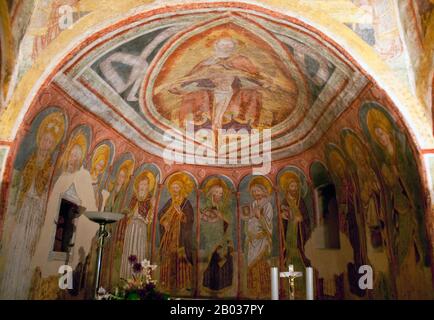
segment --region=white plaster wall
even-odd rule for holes
[[[64,261],[52,260],[48,257],[53,247],[56,228],[55,221],[57,220],[59,211],[62,194],[66,192],[72,184],[74,184],[77,195],[81,202],[79,205],[86,208],[87,211],[97,211],[96,203],[90,175],[88,171],[83,168],[72,174],[66,173],[61,175],[54,185],[49,197],[47,207],[45,220],[32,262],[32,269],[38,266],[41,268],[42,276],[45,277],[58,273],[58,268],[65,263]],[[71,257],[68,264],[74,269],[78,263],[80,257],[79,252],[80,248],[83,248],[86,255],[88,254],[91,246],[91,241],[98,229],[98,225],[82,215],[76,221],[75,244],[71,251]]]

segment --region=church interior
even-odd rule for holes
[[[253,0],[231,1],[195,0],[0,0],[0,300],[90,300],[104,296],[128,299],[146,299],[170,297],[190,299],[270,299],[275,289],[280,300],[304,300],[309,293],[316,300],[434,300],[434,0]],[[282,277],[274,280],[272,270],[302,272],[292,282]],[[313,272],[308,286],[307,270]]]

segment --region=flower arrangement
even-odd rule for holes
[[[137,256],[132,255],[127,257],[132,269],[132,278],[126,279],[120,279],[125,282],[125,283],[121,289],[117,288],[116,289],[114,294],[109,294],[101,287],[98,293],[100,300],[168,300],[169,296],[160,292],[156,289],[156,280],[152,280],[152,271],[158,266],[154,265],[151,265],[149,260],[146,259],[139,263]]]

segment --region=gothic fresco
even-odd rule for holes
[[[125,213],[125,209],[127,208],[126,197],[128,191],[128,187],[134,171],[135,160],[132,154],[127,152],[120,155],[114,163],[107,185],[108,195],[107,200],[104,204],[104,211],[120,213]],[[125,227],[125,223],[119,222],[107,227],[112,234],[112,236],[107,243],[108,250],[106,250],[104,265],[109,272],[105,273],[107,284],[110,286],[120,284],[120,276],[122,261],[123,244],[122,237]]]
[[[14,162],[13,184],[9,194],[8,212],[5,223],[8,231],[2,238],[2,276],[1,291],[3,298],[17,298],[26,299],[30,287],[31,273],[31,262],[40,233],[44,223],[46,203],[48,194],[48,187],[58,153],[60,143],[64,139],[68,124],[63,112],[59,108],[52,107],[44,110],[33,120],[29,133],[25,136],[25,141],[20,149]]]
[[[44,221],[40,227],[41,238],[35,239],[35,253],[31,259],[28,274],[36,276],[37,282],[32,281],[32,297],[43,297],[40,287],[57,264],[45,261],[48,246],[52,260],[64,257],[51,248],[55,226],[49,222],[57,219],[60,198],[77,199],[79,204],[91,208],[123,213],[125,217],[109,229],[112,235],[105,248],[103,285],[113,289],[133,274],[128,257],[135,254],[138,259],[149,259],[158,266],[154,272],[159,288],[174,295],[219,298],[267,298],[270,280],[268,270],[272,265],[286,269],[291,263],[299,271],[310,265],[317,271],[316,294],[319,299],[338,299],[348,297],[359,299],[386,299],[402,297],[405,282],[410,276],[407,270],[417,274],[415,292],[422,296],[429,294],[420,290],[431,277],[429,269],[431,262],[426,250],[424,212],[424,204],[418,191],[421,187],[407,137],[389,112],[378,103],[368,102],[353,110],[351,114],[359,114],[361,129],[343,127],[335,131],[333,143],[325,144],[323,162],[312,158],[303,169],[293,163],[297,159],[281,162],[281,169],[272,174],[273,179],[256,175],[242,175],[234,181],[223,174],[199,174],[192,166],[180,165],[185,171],[166,172],[164,164],[154,159],[155,164],[144,161],[135,150],[123,147],[116,153],[118,141],[92,135],[91,123],[74,124],[72,130],[67,130],[66,117],[56,108],[45,109],[36,115],[28,135],[22,139],[35,147],[18,149],[14,167],[17,173],[29,167],[28,163],[44,146],[43,132],[57,132],[52,144],[48,138],[46,156],[52,155],[47,170],[49,179],[53,181],[49,194],[45,191]],[[90,251],[95,248],[95,228],[89,228],[80,217],[76,221],[75,238],[88,239],[74,242],[86,252],[84,258],[73,257],[77,274],[86,275],[82,289],[91,291],[94,256]],[[375,291],[361,290],[358,286],[358,268],[366,264],[373,266]],[[11,192],[13,199],[26,196],[20,177]],[[20,225],[12,211],[18,205],[12,205],[9,210],[7,225],[15,224],[15,231]],[[324,238],[325,230],[334,234],[339,233],[337,246]],[[305,291],[303,279],[298,279],[296,298],[302,299]],[[333,264],[332,271],[323,264],[323,260],[334,256],[340,264]],[[398,190],[383,187],[393,178],[400,181]],[[407,217],[414,217],[406,228],[399,228]],[[287,283],[281,280],[283,298],[287,296]],[[335,193],[324,198],[329,185]],[[61,153],[57,152],[60,141],[64,141]],[[8,236],[1,240],[7,246]],[[79,254],[71,250],[71,257]],[[27,254],[25,247],[20,252]]]
[[[387,296],[391,294],[393,289],[390,285],[390,281],[386,276],[391,274],[390,263],[391,259],[388,246],[389,240],[387,237],[386,230],[390,230],[391,225],[391,221],[386,218],[383,212],[384,201],[380,179],[367,149],[363,144],[362,140],[351,130],[345,129],[341,132],[341,141],[354,176],[356,179],[356,189],[358,193],[358,215],[360,220],[358,224],[359,228],[359,233],[363,245],[362,254],[366,262],[371,264],[376,275],[376,281],[374,285],[379,293],[379,296]]]
[[[423,281],[426,276],[426,267],[430,265],[430,256],[428,244],[423,240],[427,238],[424,215],[425,207],[420,179],[418,173],[413,152],[408,144],[407,137],[397,125],[392,116],[379,103],[369,102],[360,107],[360,117],[364,134],[378,163],[385,188],[384,189],[385,204],[383,208],[385,216],[388,222],[389,243],[391,247],[391,257],[398,274],[404,268],[411,270],[416,274],[413,281]],[[406,281],[399,276],[397,283],[398,288]]]
[[[104,188],[108,177],[109,169],[112,163],[114,155],[114,149],[113,145],[110,141],[106,140],[99,143],[95,147],[93,151],[88,165],[89,171],[91,175],[94,192],[96,203],[98,210],[102,210],[102,205],[106,202],[108,195],[108,191]]]
[[[232,181],[223,176],[209,176],[202,182],[200,202],[200,229],[198,262],[199,266],[198,285],[200,289],[199,294],[216,298],[217,297],[237,296],[238,280],[238,260],[239,256],[238,247],[238,220],[235,188]]]
[[[293,265],[296,270],[302,270],[311,265],[310,261],[306,256],[304,250],[304,245],[309,238],[314,227],[314,215],[313,211],[311,190],[307,184],[306,178],[304,174],[299,168],[288,166],[281,170],[277,176],[277,181],[279,193],[279,200],[278,207],[280,211],[279,218],[281,222],[279,225],[280,230],[280,234],[283,251],[281,255],[281,264],[285,270],[289,265]],[[297,294],[299,298],[305,296],[305,283],[302,278],[295,279],[298,290]]]
[[[110,237],[105,244],[101,285],[108,290],[115,291],[135,274],[130,258],[133,254],[139,262],[146,259],[157,266],[153,273],[158,289],[175,297],[207,298],[270,299],[270,266],[286,271],[290,265],[302,273],[310,265],[314,270],[315,299],[382,299],[433,298],[433,266],[427,216],[429,211],[420,150],[415,144],[396,107],[348,56],[304,26],[251,8],[230,7],[226,12],[198,6],[187,11],[173,12],[166,8],[155,20],[144,18],[119,24],[125,29],[99,33],[97,46],[90,48],[90,40],[56,71],[52,82],[37,93],[14,142],[0,148],[0,156],[7,202],[0,202],[0,216],[4,221],[0,246],[0,297],[42,299],[49,298],[92,298],[98,226],[81,214],[72,217],[68,228],[60,228],[64,222],[62,203],[66,201],[87,211],[106,211],[124,214],[120,221],[109,226]],[[252,174],[253,165],[244,163],[214,165],[167,161],[161,156],[167,145],[163,138],[167,130],[174,130],[182,137],[188,119],[193,120],[197,129],[271,130],[271,168],[267,174]],[[393,21],[378,26],[377,17],[391,13],[391,2],[352,1],[372,11],[372,23],[351,25],[373,46],[390,59],[400,58],[402,50]],[[53,285],[59,266],[66,263],[74,269],[74,289],[62,292]],[[359,288],[360,266],[373,267],[373,290]],[[38,55],[59,33],[57,25],[39,37]],[[296,299],[304,299],[306,292],[304,275],[296,280]],[[280,298],[288,299],[288,282],[281,279]],[[193,137],[196,146],[203,142]]]
[[[119,240],[122,244],[122,257],[120,273],[120,278],[125,280],[131,278],[132,274],[129,257],[134,254],[140,262],[146,259],[151,260],[152,229],[157,200],[156,198],[159,187],[160,179],[160,171],[154,164],[143,164],[135,170],[129,185],[126,201],[125,218],[119,222],[120,235]]]
[[[184,172],[178,172],[173,174],[166,179],[160,199],[158,212],[156,216],[156,229],[155,252],[159,266],[159,274],[158,279],[160,288],[167,292],[173,292],[179,295],[192,296],[196,285],[197,263],[197,258],[196,254],[197,250],[196,239],[197,231],[197,184],[189,174]]]
[[[319,49],[312,37],[298,34],[292,30],[263,17],[258,18],[259,24],[254,22],[254,17],[231,8],[227,13],[199,12],[195,15],[169,16],[106,38],[92,54],[79,58],[76,62],[65,65],[55,82],[89,109],[96,107],[92,97],[101,97],[114,107],[100,114],[115,125],[111,116],[113,112],[129,119],[129,136],[133,132],[136,140],[155,155],[163,156],[165,148],[170,147],[171,143],[165,136],[170,128],[179,139],[191,139],[185,131],[187,119],[194,126],[193,132],[205,129],[217,133],[218,129],[253,130],[271,129],[271,146],[273,159],[279,159],[300,152],[316,141],[338,115],[344,111],[346,103],[356,96],[366,83],[365,77],[342,61],[331,51]],[[182,150],[182,146],[176,144],[171,159],[192,156],[192,150]],[[193,136],[195,148],[200,144],[201,138]],[[218,149],[217,139],[211,146]],[[316,130],[312,130],[314,124],[319,124]],[[67,79],[78,79],[74,83]]]
[[[84,161],[88,154],[89,147],[92,141],[91,128],[86,125],[73,125],[73,129],[67,133],[68,139],[63,146],[61,154],[55,166],[55,170],[50,185],[50,191],[45,212],[45,219],[40,236],[35,248],[35,255],[32,260],[32,269],[44,264],[46,270],[56,270],[63,259],[75,268],[78,263],[83,263],[86,253],[90,248],[90,242],[97,228],[84,216],[79,216],[77,211],[71,210],[64,214],[59,213],[65,205],[63,201],[69,201],[90,211],[96,208],[90,173],[84,166]],[[49,248],[48,254],[43,253]],[[47,243],[51,243],[47,249]]]
[[[361,218],[357,207],[358,203],[358,197],[356,188],[356,184],[352,170],[349,165],[347,158],[342,149],[337,144],[327,144],[325,152],[327,166],[330,170],[330,174],[336,188],[336,194],[338,211],[339,227],[339,231],[347,236],[352,248],[352,261],[347,265],[349,288],[350,292],[361,297],[365,296],[366,292],[360,289],[358,285],[357,270],[366,263],[366,255],[363,243],[363,231],[358,227],[362,225]]]
[[[240,214],[241,224],[240,228],[241,238],[241,248],[243,256],[240,269],[243,270],[242,276],[242,288],[243,296],[250,298],[265,298],[269,295],[270,289],[270,267],[279,265],[279,234],[277,213],[275,207],[275,195],[272,184],[265,176],[246,176],[240,183],[239,189],[241,193],[240,198]]]
[[[289,68],[281,61],[288,58],[288,54],[276,60],[278,54],[268,43],[256,36],[250,31],[232,23],[228,23],[212,27],[185,40],[174,48],[172,54],[163,64],[160,72],[154,83],[153,102],[158,113],[171,122],[183,128],[187,119],[191,118],[196,126],[204,127],[216,130],[232,126],[238,127],[244,126],[269,128],[283,122],[295,107],[299,90],[293,77],[297,77],[295,67]]]

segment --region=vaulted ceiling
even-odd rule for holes
[[[385,90],[403,115],[421,149],[431,148],[433,137],[428,130],[422,130],[430,121],[430,115],[421,100],[426,100],[430,39],[430,6],[427,1],[399,3],[400,17],[391,19],[394,5],[359,0],[307,1],[295,0],[289,5],[274,0],[260,5],[247,2],[219,3],[204,0],[189,4],[172,1],[167,5],[150,1],[119,1],[104,0],[104,5],[97,6],[93,1],[66,0],[60,3],[47,1],[51,7],[44,11],[43,2],[9,2],[9,11],[15,42],[17,60],[12,75],[4,76],[2,104],[0,108],[0,140],[12,141],[29,107],[43,83],[53,82],[85,108],[150,153],[161,156],[168,142],[163,139],[168,129],[173,129],[176,136],[185,138],[184,121],[188,115],[193,116],[197,129],[271,129],[273,160],[281,159],[301,153],[315,144],[370,83]],[[233,48],[225,64],[217,61],[219,39],[229,39]],[[69,6],[72,11],[70,27],[63,29],[57,25],[61,16],[61,5]],[[411,85],[414,70],[422,76]],[[418,98],[411,93],[412,89],[421,91]],[[405,65],[409,58],[415,66]],[[403,28],[405,34],[400,34],[398,24]]]
[[[369,82],[356,66],[325,37],[305,26],[278,16],[252,9],[187,7],[183,10],[167,9],[132,20],[124,21],[98,34],[98,38],[81,48],[57,74],[54,81],[71,97],[150,153],[161,156],[167,146],[163,135],[172,128],[178,136],[186,138],[184,121],[189,113],[194,117],[196,129],[245,129],[249,132],[255,129],[271,129],[272,158],[276,160],[295,155],[311,147],[349,106]],[[225,50],[225,40],[230,48]]]

